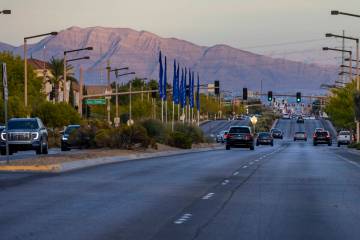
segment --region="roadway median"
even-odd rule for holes
[[[72,153],[45,156],[41,156],[23,160],[11,160],[9,164],[1,163],[0,166],[0,172],[10,172],[17,173],[21,172],[42,173],[62,173],[96,166],[121,162],[137,160],[163,157],[208,151],[223,149],[223,147],[216,144],[203,144],[191,149],[187,149],[187,150],[162,146],[157,150],[152,149],[126,150],[117,150],[101,149],[93,150],[75,151]]]

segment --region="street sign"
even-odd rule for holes
[[[85,104],[90,105],[104,105],[106,104],[106,100],[104,99],[86,99],[85,102]]]

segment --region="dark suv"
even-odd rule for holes
[[[31,150],[35,150],[37,154],[48,154],[48,134],[46,129],[42,121],[38,118],[13,118],[8,121],[7,128],[1,132],[0,150],[2,155],[6,155],[6,140],[8,140],[9,150],[10,154],[14,153],[18,151]]]
[[[61,144],[61,151],[68,151],[72,149],[72,148],[76,148],[78,146],[75,146],[69,141],[70,135],[76,132],[80,127],[80,125],[68,125],[62,133]]]
[[[230,127],[229,131],[226,137],[226,150],[230,150],[231,147],[237,147],[250,148],[250,150],[254,150],[254,138],[251,132],[251,128],[247,126],[233,126],[231,127]]]
[[[316,146],[318,144],[328,144],[328,146],[331,146],[332,144],[332,139],[330,133],[327,131],[321,130],[323,131],[318,131],[314,132],[313,137],[313,145]]]

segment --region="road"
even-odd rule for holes
[[[200,153],[194,153],[114,164],[57,175],[40,175],[28,174],[18,175],[0,174],[0,239],[118,239],[144,240],[211,239],[307,239],[360,239],[360,154],[345,147],[312,146],[311,142],[292,142],[292,134],[298,129],[306,129],[309,135],[315,127],[323,126],[323,122],[315,120],[306,120],[304,124],[298,124],[293,120],[280,120],[277,126],[285,131],[287,139],[275,141],[275,147],[261,146],[252,151],[245,149],[219,150]]]
[[[227,130],[231,127],[229,126],[240,125],[248,125],[250,122],[248,118],[247,118],[243,120],[233,120],[227,121],[229,120],[223,120],[209,121],[204,123],[200,126],[203,131],[209,136],[211,135],[216,136],[220,131]]]

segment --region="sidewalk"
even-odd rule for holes
[[[21,172],[42,173],[61,173],[101,165],[113,163],[118,163],[128,161],[146,159],[173,156],[194,153],[209,151],[214,151],[223,149],[223,146],[212,146],[214,147],[201,148],[185,150],[176,150],[166,151],[151,153],[141,153],[129,154],[124,156],[120,156],[102,157],[85,159],[81,160],[69,161],[61,162],[53,164],[39,164],[13,165],[0,165],[0,172],[10,172],[17,173]]]

